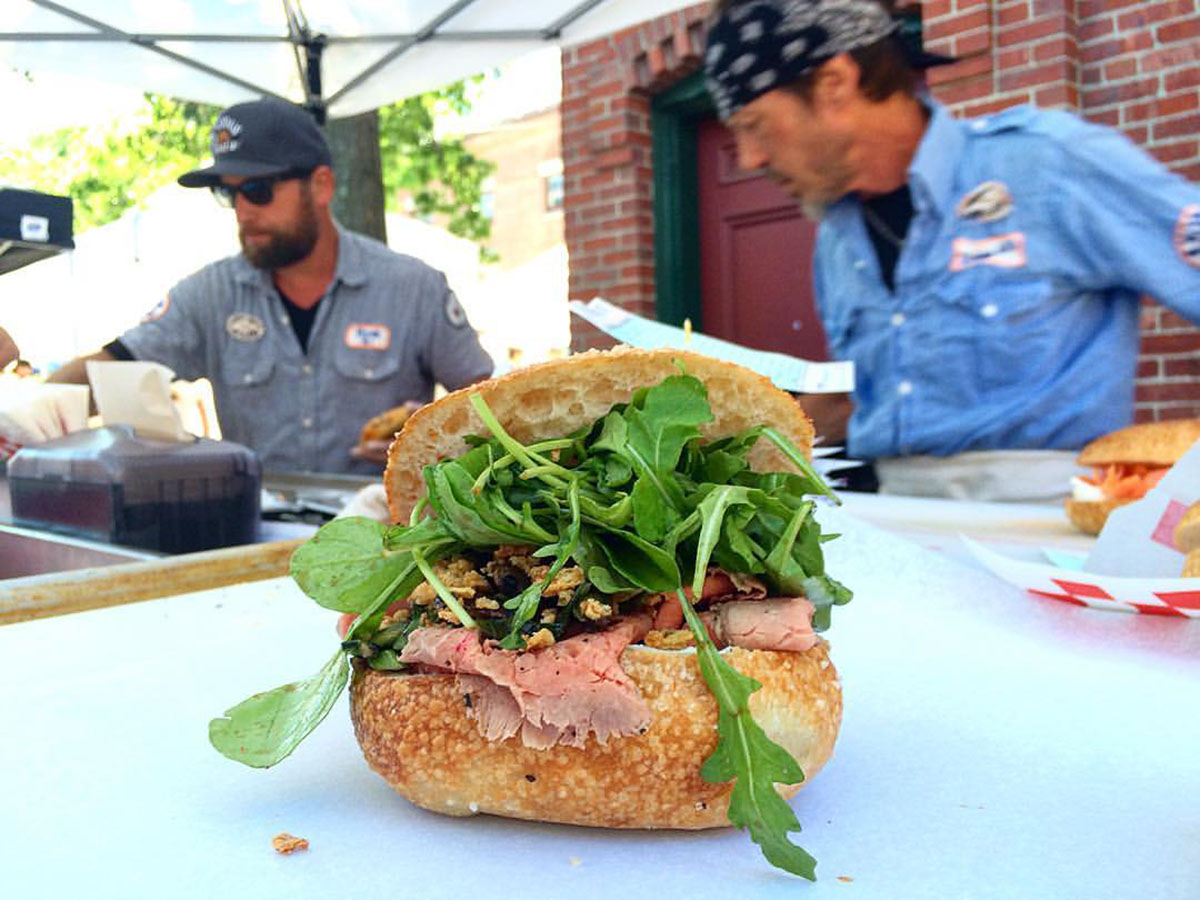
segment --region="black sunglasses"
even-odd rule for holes
[[[272,202],[275,185],[280,182],[296,179],[306,178],[311,174],[311,170],[306,171],[292,171],[270,176],[248,179],[236,186],[220,183],[211,185],[211,191],[218,202],[225,207],[234,207],[236,197],[239,193],[250,203],[257,206],[265,206]]]

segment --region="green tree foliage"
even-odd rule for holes
[[[136,114],[117,124],[65,128],[33,138],[26,149],[10,149],[0,160],[0,181],[19,187],[72,197],[75,205],[75,231],[80,231],[112,221],[185,170],[193,167],[207,155],[210,127],[220,109],[146,93],[146,103]]]
[[[436,135],[434,124],[436,116],[443,111],[463,115],[470,110],[470,101],[466,94],[467,82],[459,81],[449,87],[411,97],[379,110],[379,125],[384,187],[389,209],[396,210],[402,198],[410,198],[416,216],[442,221],[451,233],[479,242],[490,235],[491,223],[481,210],[482,184],[495,168],[494,163],[471,155],[460,139]]]
[[[67,128],[34,138],[26,149],[7,148],[0,160],[0,183],[72,197],[75,203],[76,232],[112,221],[181,174],[209,159],[209,130],[220,108],[147,93],[145,105],[134,115],[112,125]],[[379,110],[384,189],[390,209],[397,208],[400,195],[411,197],[415,214],[443,222],[450,232],[479,242],[490,235],[490,221],[480,212],[481,184],[495,166],[470,154],[458,139],[435,137],[434,118],[441,109],[462,113],[470,107],[463,81],[446,88],[410,98]]]

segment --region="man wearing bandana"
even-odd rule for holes
[[[709,22],[706,75],[719,115],[736,137],[741,166],[767,169],[820,222],[814,260],[815,296],[833,357],[855,362],[856,383],[849,420],[817,423],[832,440],[845,436],[851,457],[874,460],[883,492],[980,499],[1049,500],[1066,492],[1077,448],[1132,421],[1140,294],[1150,294],[1190,321],[1200,321],[1200,189],[1164,169],[1118,133],[1061,112],[1021,106],[979,120],[956,120],[920,88],[920,59],[900,40],[889,3],[875,0],[728,0],[718,3]]]

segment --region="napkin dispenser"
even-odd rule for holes
[[[200,438],[182,443],[138,437],[131,426],[116,425],[73,433],[44,443],[24,447],[8,461],[8,478],[13,520],[19,524],[40,527],[112,543],[169,553],[182,553],[255,542],[260,520],[261,465],[256,455],[243,445]]]

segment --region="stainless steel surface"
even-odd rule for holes
[[[78,539],[14,526],[0,525],[0,580],[93,568],[158,558],[161,554]]]
[[[295,755],[268,771],[246,769],[220,757],[206,742],[207,721],[251,693],[313,674],[336,648],[335,613],[314,606],[286,578],[0,628],[0,705],[7,713],[0,743],[0,770],[10,775],[0,796],[0,883],[11,896],[76,895],[131,898],[209,898],[215,866],[228,896],[332,897],[368,879],[399,896],[430,898],[572,897],[796,898],[1031,900],[1193,900],[1200,895],[1200,770],[1193,751],[1200,745],[1200,622],[1101,611],[1031,598],[973,566],[868,526],[850,510],[823,510],[825,525],[844,536],[826,545],[830,570],[857,591],[852,603],[836,612],[829,638],[845,691],[845,716],[834,758],[792,803],[805,829],[797,838],[819,861],[815,885],[773,871],[744,834],[730,830],[690,833],[571,828],[486,817],[453,819],[416,810],[367,768],[355,742],[344,699]],[[283,858],[271,850],[271,838],[283,830],[310,840],[310,851]]]

